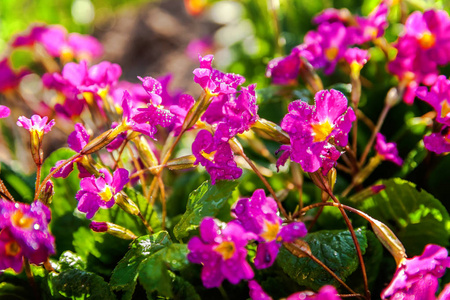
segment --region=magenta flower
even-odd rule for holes
[[[253,238],[252,234],[248,233],[237,223],[231,222],[224,226],[219,226],[218,221],[209,217],[203,219],[200,225],[200,237],[193,237],[188,244],[189,253],[187,257],[190,262],[203,265],[201,276],[204,286],[207,288],[219,287],[224,279],[226,279],[233,284],[237,284],[242,280],[248,280],[253,278],[254,274],[252,268],[246,260],[247,251],[245,248],[249,240]]]
[[[359,45],[383,36],[385,30],[388,26],[387,16],[389,12],[389,9],[386,3],[382,2],[367,16],[369,17],[364,17],[356,16],[357,25],[354,30],[355,32],[354,43]]]
[[[47,123],[48,118],[49,117],[45,116],[43,118],[38,115],[35,114],[29,119],[23,116],[18,117],[17,126],[22,127],[27,130],[33,135],[35,134],[39,136],[40,139],[42,139],[43,135],[49,132],[54,125],[55,125],[55,121],[53,120]]]
[[[446,269],[450,267],[450,260],[447,249],[436,245],[430,244],[425,247],[424,251],[421,256],[416,256],[410,259],[404,259],[399,265],[393,279],[389,285],[381,294],[381,299],[403,299],[407,300],[420,299],[434,299],[438,288],[438,279],[444,275]]]
[[[347,9],[346,9],[329,8],[324,10],[319,14],[314,17],[312,21],[317,25],[319,25],[323,23],[328,23],[339,22],[344,24],[348,23],[352,16],[351,15]]]
[[[9,116],[11,112],[9,108],[5,106],[1,105],[0,106],[0,119],[3,118],[5,118]]]
[[[200,164],[204,166],[211,177],[211,181],[214,186],[217,180],[233,180],[239,178],[242,174],[242,169],[238,168],[233,156],[233,153],[228,142],[216,141],[210,132],[206,130],[201,130],[197,135],[192,145],[192,153],[196,158],[195,165]]]
[[[450,126],[450,81],[444,76],[442,75],[438,77],[436,83],[430,88],[430,92],[426,87],[419,87],[416,92],[417,97],[431,105],[435,109],[436,113],[436,121],[445,125]]]
[[[272,83],[274,84],[287,85],[292,83],[296,83],[296,80],[299,75],[299,72],[301,64],[298,48],[294,48],[289,56],[276,58],[270,61],[267,66],[266,73],[266,77],[272,78]]]
[[[254,233],[257,236],[258,246],[254,263],[257,269],[269,268],[274,262],[281,246],[281,242],[292,242],[299,238],[304,237],[307,233],[305,225],[301,222],[295,222],[282,226],[282,220],[277,214],[277,205],[274,199],[265,196],[264,190],[260,189],[254,192],[251,198],[244,198],[239,200],[234,206],[232,213],[238,222],[246,231]]]
[[[438,154],[446,153],[450,152],[450,127],[448,126],[444,126],[439,133],[433,133],[429,135],[424,137],[424,145],[427,150],[434,152]]]
[[[197,60],[199,55],[203,56],[213,52],[214,46],[214,42],[212,38],[208,36],[200,39],[195,39],[190,41],[186,48],[185,53],[189,58],[193,60]]]
[[[351,71],[352,73],[359,74],[359,72],[362,68],[367,62],[369,60],[370,56],[367,50],[365,50],[357,48],[348,48],[345,53],[344,56],[345,59],[350,66]]]
[[[103,47],[94,37],[75,33],[68,34],[65,28],[55,25],[36,25],[31,28],[28,34],[17,35],[12,44],[13,47],[33,47],[37,44],[41,44],[50,56],[64,58],[65,61],[70,60],[74,57],[79,60],[97,58],[103,54]]]
[[[378,133],[376,137],[376,143],[374,147],[377,153],[383,160],[387,160],[392,162],[400,166],[403,164],[403,160],[399,157],[397,148],[396,143],[392,142],[388,143],[387,144],[385,136],[380,133]]]
[[[29,205],[0,199],[0,253],[5,254],[0,256],[0,269],[11,267],[17,272],[21,271],[22,263],[22,257],[25,256],[32,264],[38,264],[46,261],[49,256],[55,253],[54,237],[49,232],[48,227],[51,217],[50,211],[43,203],[36,201]]]
[[[330,285],[326,285],[321,288],[318,293],[307,291],[295,293],[289,296],[286,300],[341,300],[341,298],[338,294],[336,288]]]
[[[126,169],[119,168],[113,173],[113,177],[106,169],[101,169],[100,172],[103,175],[97,179],[93,174],[91,177],[83,178],[80,183],[81,190],[76,195],[76,199],[79,201],[78,206],[78,210],[82,212],[87,213],[86,218],[92,218],[99,208],[105,208],[103,209],[111,208],[115,202],[114,196],[122,190],[129,180],[129,173]]]
[[[26,75],[30,73],[28,70],[23,69],[17,72],[11,68],[8,57],[4,59],[0,61],[0,92],[3,93],[15,88],[18,86],[22,78]]]
[[[249,282],[248,280],[249,294],[251,299],[254,300],[272,300],[272,296],[271,298],[262,288],[258,283],[256,280],[250,280]]]
[[[257,111],[258,107],[256,103],[255,85],[251,85],[247,88],[243,86],[238,96],[234,94],[221,95],[214,98],[203,115],[202,116],[201,120],[213,125],[217,125],[217,131],[221,131],[221,138],[224,143],[239,133],[249,130],[251,125],[257,121],[258,117]]]
[[[348,142],[348,134],[351,128],[353,122],[356,118],[352,108],[347,106],[347,100],[341,92],[332,89],[329,91],[324,90],[315,94],[315,105],[310,105],[300,100],[292,102],[289,106],[289,112],[282,120],[281,127],[289,134],[291,142],[290,157],[292,160],[300,164],[305,172],[315,172],[322,166],[324,175],[328,172],[329,168],[334,165],[339,155],[336,146],[345,147]]]
[[[414,101],[415,91],[420,83],[427,85],[433,85],[439,75],[438,66],[446,65],[450,60],[450,19],[448,15],[445,11],[437,11],[431,10],[423,13],[417,11],[411,14],[408,18],[405,25],[405,32],[399,39],[395,46],[398,50],[397,57],[389,63],[388,68],[390,72],[398,76],[401,81],[408,87],[403,100],[410,104]]]
[[[203,57],[199,55],[200,67],[193,71],[194,75],[194,81],[200,85],[207,93],[211,95],[216,96],[220,94],[228,94],[236,92],[236,88],[244,82],[245,78],[239,75],[230,73],[223,73],[217,70],[212,68],[213,55],[207,55]]]
[[[79,153],[89,142],[90,136],[85,128],[80,122],[75,125],[75,130],[69,135],[68,140],[68,144],[69,148]],[[59,177],[66,178],[73,170],[73,164],[76,163],[80,172],[79,177],[82,178],[86,177],[90,175],[79,162],[81,158],[75,160],[63,167],[54,174],[55,179]],[[51,169],[52,171],[66,160],[61,160],[56,163],[56,166]]]

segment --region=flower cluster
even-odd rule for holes
[[[195,140],[192,146],[192,150],[193,154],[196,158],[195,164],[201,163],[206,168],[212,179],[213,185],[218,180],[225,179],[230,180],[239,178],[242,173],[242,169],[238,168],[233,158],[233,153],[228,142],[235,136],[249,130],[251,125],[258,120],[255,89],[255,84],[246,87],[242,87],[239,93],[236,89],[246,80],[242,76],[228,73],[226,74],[212,68],[213,55],[208,55],[204,57],[199,56],[200,64],[200,68],[194,69],[194,81],[200,85],[204,90],[209,100],[209,104],[202,116],[201,120],[211,125],[215,130],[214,135],[205,130],[200,131]]]
[[[450,23],[450,19],[446,11],[438,10],[430,10],[423,13],[418,11],[411,14],[406,21],[403,33],[394,46],[398,50],[396,58],[388,64],[388,68],[390,72],[396,75],[399,79],[407,88],[403,98],[405,102],[411,104],[414,100],[416,90],[420,84],[431,85],[435,83],[439,73],[438,67],[450,63],[450,41],[449,37]]]
[[[254,263],[256,268],[260,269],[269,267],[274,263],[282,242],[292,242],[299,238],[304,237],[307,233],[305,225],[300,222],[295,222],[282,226],[282,220],[277,214],[277,206],[275,200],[265,196],[264,190],[256,190],[250,198],[239,199],[232,210],[232,215],[235,219],[220,228],[216,220],[209,218],[203,219],[200,225],[200,237],[193,237],[188,244],[189,253],[188,258],[191,262],[203,264],[202,279],[205,287],[218,287],[224,279],[228,279],[231,283],[236,284],[242,279],[251,280],[254,274],[246,259],[246,246],[250,240],[258,241],[258,247]],[[257,283],[250,281],[249,285],[252,293],[259,294],[264,293]]]
[[[63,27],[55,25],[35,25],[30,28],[28,33],[20,34],[13,40],[12,45],[14,48],[23,47],[35,48],[39,45],[45,49],[47,53],[53,57],[58,57],[66,61],[70,61],[74,58],[78,60],[83,59],[94,59],[100,57],[103,53],[103,46],[93,36],[83,35],[76,33],[72,33],[68,34],[66,29]]]
[[[302,63],[301,58],[306,59],[315,69],[323,69],[326,75],[333,73],[339,60],[353,54],[346,53],[354,51],[348,48],[353,45],[361,45],[382,36],[388,24],[386,19],[388,12],[388,6],[383,2],[372,11],[368,17],[353,16],[346,10],[341,10],[331,9],[325,11],[314,19],[318,27],[317,31],[311,31],[306,34],[303,43],[295,47],[288,56],[280,58],[276,58],[270,62],[267,67],[266,76],[272,78],[273,83],[278,84],[289,84],[295,81],[299,74]]]
[[[45,262],[49,256],[55,253],[54,237],[50,233],[48,227],[51,217],[50,211],[45,205],[38,201],[33,202],[31,205],[0,199],[0,270],[11,268],[16,272],[21,272],[24,257],[34,264],[39,264]]]
[[[310,105],[300,100],[290,103],[289,108],[289,112],[282,120],[281,127],[290,135],[290,147],[286,146],[279,149],[288,151],[292,160],[300,164],[305,172],[314,172],[321,168],[323,174],[327,174],[330,169],[334,166],[341,153],[336,147],[345,147],[348,142],[348,134],[351,128],[352,124],[356,119],[353,109],[347,106],[347,100],[341,92],[335,90],[325,91],[316,92],[314,105]],[[277,166],[284,164],[289,156],[283,154],[277,163]]]

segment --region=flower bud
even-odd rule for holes
[[[138,207],[129,197],[122,193],[120,193],[115,196],[115,201],[118,206],[126,212],[132,215],[139,215],[140,213],[140,211]]]
[[[143,160],[142,161],[147,168],[154,167],[158,165],[159,165],[158,159],[152,150],[144,136],[139,136],[141,137],[138,137],[133,140],[139,153],[139,157]],[[157,174],[158,170],[154,169],[151,170],[152,174]]]
[[[122,123],[113,129],[110,129],[99,136],[90,141],[81,151],[80,154],[85,155],[93,153],[98,151],[110,143],[121,133],[129,129],[127,124],[123,123]]]
[[[122,239],[129,240],[136,239],[137,237],[134,233],[127,229],[116,224],[108,222],[98,222],[92,221],[89,227],[95,232],[98,232],[102,233],[104,232],[114,236]]]
[[[54,193],[54,186],[52,181],[50,180],[48,180],[45,185],[45,188],[42,190],[41,191],[39,195],[39,200],[47,206],[51,204]]]
[[[279,127],[276,123],[260,118],[252,125],[251,129],[258,135],[264,138],[276,141],[277,142],[284,144],[288,144],[290,143],[290,139],[287,133],[282,130],[280,126]]]
[[[194,166],[194,163],[196,159],[194,155],[186,155],[188,156],[183,156],[178,158],[172,159],[167,162],[167,167],[171,170],[182,170],[195,167]]]

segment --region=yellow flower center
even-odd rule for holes
[[[378,34],[378,29],[374,27],[367,27],[365,30],[366,35],[367,35],[373,38],[376,38]]]
[[[32,229],[35,219],[30,217],[24,216],[23,212],[19,210],[16,210],[13,214],[11,218],[11,220],[14,226],[16,227],[20,227],[20,228],[29,230]]]
[[[444,99],[441,103],[441,108],[442,106],[441,113],[441,117],[444,118],[450,113],[450,105],[448,101],[446,100],[448,99]]]
[[[234,243],[229,241],[225,241],[216,246],[214,250],[215,251],[222,255],[223,259],[226,260],[230,259],[234,254],[236,250]]]
[[[264,222],[265,224],[265,231],[261,234],[260,235],[267,243],[276,239],[278,234],[280,230],[280,226],[278,222],[272,223],[269,222],[265,220]]]
[[[332,131],[333,130],[333,126],[330,124],[328,118],[324,123],[312,124],[311,125],[313,131],[314,137],[314,142],[321,142],[326,140],[328,136]]]
[[[331,61],[335,59],[337,57],[339,50],[337,47],[331,47],[325,50],[325,55],[328,60]]]
[[[217,152],[215,151],[210,152],[212,153],[206,153],[206,152],[202,150],[200,154],[205,158],[210,161],[213,161],[215,153]]]
[[[434,35],[430,32],[424,32],[418,39],[420,46],[424,49],[428,49],[434,46],[436,42],[436,39]]]
[[[111,190],[109,186],[106,186],[104,190],[99,193],[100,196],[103,201],[106,202],[110,201],[111,197],[112,199],[112,195],[113,195]]]
[[[15,256],[19,253],[21,248],[20,248],[19,244],[15,241],[11,241],[5,244],[5,254],[8,256]]]
[[[72,50],[68,47],[63,47],[63,48],[60,55],[62,61],[65,63],[72,61],[74,57],[74,54]]]

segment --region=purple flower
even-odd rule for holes
[[[448,126],[444,126],[439,133],[433,133],[429,135],[424,137],[424,145],[427,150],[434,152],[438,154],[446,153],[450,152],[450,127]]]
[[[24,255],[31,263],[38,264],[47,260],[48,256],[55,253],[54,238],[49,232],[48,227],[51,217],[50,211],[43,203],[36,201],[29,205],[16,202],[16,203],[0,199],[0,253],[3,252],[6,256],[0,255],[0,269],[7,267],[11,267],[16,271],[20,271],[22,264],[18,262],[20,255],[20,260]]]
[[[68,140],[68,144],[69,148],[79,153],[89,142],[90,136],[85,128],[80,122],[75,125],[75,130],[69,135]],[[73,170],[73,164],[76,163],[80,171],[80,178],[86,177],[83,173],[84,168],[79,162],[81,158],[75,160],[63,167],[54,174],[54,177],[58,178],[59,177],[66,178]],[[65,161],[63,160],[56,162],[56,166],[51,169],[52,172],[53,170]],[[87,175],[90,176],[90,174]]]
[[[239,178],[242,174],[242,170],[238,168],[233,156],[233,153],[228,142],[216,141],[210,132],[206,130],[201,130],[197,135],[192,145],[192,153],[196,158],[195,165],[200,164],[204,166],[211,177],[212,184],[214,185],[217,180],[233,180]]]
[[[101,176],[97,179],[93,174],[91,177],[83,178],[80,183],[81,190],[76,195],[76,199],[79,201],[78,206],[78,210],[82,212],[87,213],[86,218],[92,218],[99,208],[111,208],[115,202],[114,196],[122,190],[125,184],[127,184],[129,180],[129,173],[126,169],[119,168],[113,173],[113,177],[106,169],[100,169]]]
[[[352,74],[358,75],[363,66],[366,64],[370,57],[370,56],[367,50],[365,50],[357,48],[348,48],[345,53],[344,56],[345,59],[350,66],[350,67]]]
[[[189,253],[187,257],[190,262],[203,265],[201,276],[204,286],[207,288],[219,287],[224,279],[226,279],[233,284],[238,284],[242,279],[247,280],[252,279],[254,275],[253,271],[246,259],[247,251],[245,248],[249,240],[253,238],[252,234],[248,233],[237,223],[231,222],[224,226],[219,226],[218,221],[209,217],[203,219],[200,225],[200,237],[193,237],[188,244]]]
[[[289,134],[291,142],[290,156],[292,160],[300,164],[305,172],[315,172],[322,166],[324,175],[334,165],[338,157],[339,152],[335,146],[345,147],[348,142],[348,134],[356,117],[352,109],[347,106],[347,100],[341,92],[332,89],[329,91],[324,90],[315,94],[315,105],[310,105],[300,100],[292,102],[289,106],[289,112],[282,120],[281,127]]]
[[[396,143],[390,142],[392,143],[387,143],[386,140],[385,136],[384,136],[380,133],[378,133],[376,137],[376,143],[374,147],[377,152],[377,153],[383,160],[387,160],[392,162],[400,166],[403,164],[403,160],[399,157],[397,148]]]
[[[42,45],[47,52],[49,54],[54,57],[60,57],[66,61],[70,60],[75,57],[77,60],[97,58],[103,54],[103,47],[94,37],[75,33],[67,34],[66,29],[60,26],[54,25],[49,26],[45,25],[34,25],[27,34],[17,35],[12,44],[13,47],[32,47],[37,43]]]
[[[272,83],[274,84],[287,85],[292,83],[296,83],[296,80],[299,75],[300,65],[301,67],[301,61],[298,52],[295,47],[289,56],[276,58],[270,61],[267,66],[266,73],[266,77],[272,78]]]
[[[193,60],[197,60],[198,59],[198,55],[207,55],[208,53],[212,53],[212,51],[214,47],[214,43],[212,38],[208,36],[201,39],[197,39],[191,40],[186,48],[185,53],[189,58]]]
[[[30,73],[28,70],[21,70],[18,72],[15,71],[10,67],[8,58],[6,58],[0,61],[0,92],[4,93],[8,91],[17,87],[24,76]]]
[[[207,93],[211,95],[216,96],[220,94],[228,94],[236,92],[236,88],[244,82],[245,78],[239,75],[235,74],[227,73],[223,73],[217,70],[212,68],[213,55],[207,55],[203,57],[199,55],[200,67],[193,71],[194,75],[194,81],[200,85]]]
[[[100,222],[92,221],[90,225],[89,224],[90,229],[94,231],[95,232],[106,232],[108,229],[108,224],[105,222]]]
[[[407,300],[420,299],[435,299],[435,295],[438,288],[438,279],[442,277],[449,266],[450,268],[450,260],[447,249],[438,245],[428,244],[425,248],[421,256],[416,256],[410,259],[404,259],[399,265],[393,279],[389,285],[381,294],[381,299],[403,299]]]
[[[258,283],[256,280],[250,280],[249,282],[248,280],[249,292],[250,298],[253,300],[272,300],[272,296],[271,298],[262,288]]]
[[[405,25],[405,32],[394,46],[398,49],[398,53],[395,59],[389,63],[388,68],[390,72],[398,76],[401,82],[411,90],[406,93],[404,99],[408,104],[413,103],[415,91],[420,83],[427,85],[433,85],[439,74],[438,67],[447,64],[450,60],[450,19],[448,15],[445,11],[437,11],[431,10],[423,13],[417,11],[411,14],[408,18]]]
[[[328,23],[339,22],[345,24],[349,23],[350,20],[352,16],[351,16],[350,12],[346,9],[341,9],[329,8],[324,10],[319,14],[313,18],[313,22],[317,25],[319,25],[323,23]]]
[[[5,106],[1,105],[0,106],[0,118],[5,118],[9,116],[11,112],[9,108]]]
[[[282,226],[282,220],[277,214],[277,205],[274,199],[265,196],[264,190],[260,189],[254,192],[251,198],[244,198],[237,201],[231,213],[235,216],[236,220],[246,231],[254,233],[258,237],[257,240],[259,242],[254,263],[257,269],[261,269],[266,268],[271,266],[275,260],[281,246],[281,242],[292,242],[301,237],[304,237],[307,233],[305,225],[300,222],[295,222]]]
[[[52,120],[47,124],[48,117],[44,116],[43,118],[38,115],[35,114],[29,119],[23,116],[18,117],[17,126],[22,127],[27,130],[32,134],[37,134],[41,139],[43,135],[49,132],[54,125],[56,121]]]
[[[221,137],[222,141],[226,142],[237,134],[249,130],[251,125],[257,121],[258,117],[257,111],[258,107],[256,103],[255,85],[251,85],[247,88],[242,86],[239,96],[233,94],[221,95],[214,98],[203,115],[201,120],[218,127],[217,131],[221,131]]]
[[[389,12],[389,9],[386,3],[381,2],[369,15],[367,18],[363,17],[356,16],[356,21],[358,26],[355,28],[355,32],[354,43],[358,44],[362,44],[380,37],[384,35],[384,32],[388,25],[387,16]]]
[[[436,83],[430,88],[430,92],[426,87],[419,87],[416,92],[416,96],[429,104],[435,109],[436,113],[436,120],[440,123],[450,126],[450,81],[444,76],[442,75],[438,77]]]
[[[285,300],[341,300],[341,298],[338,294],[336,288],[330,285],[326,285],[321,288],[318,293],[314,293],[309,291],[299,292],[291,295]]]

